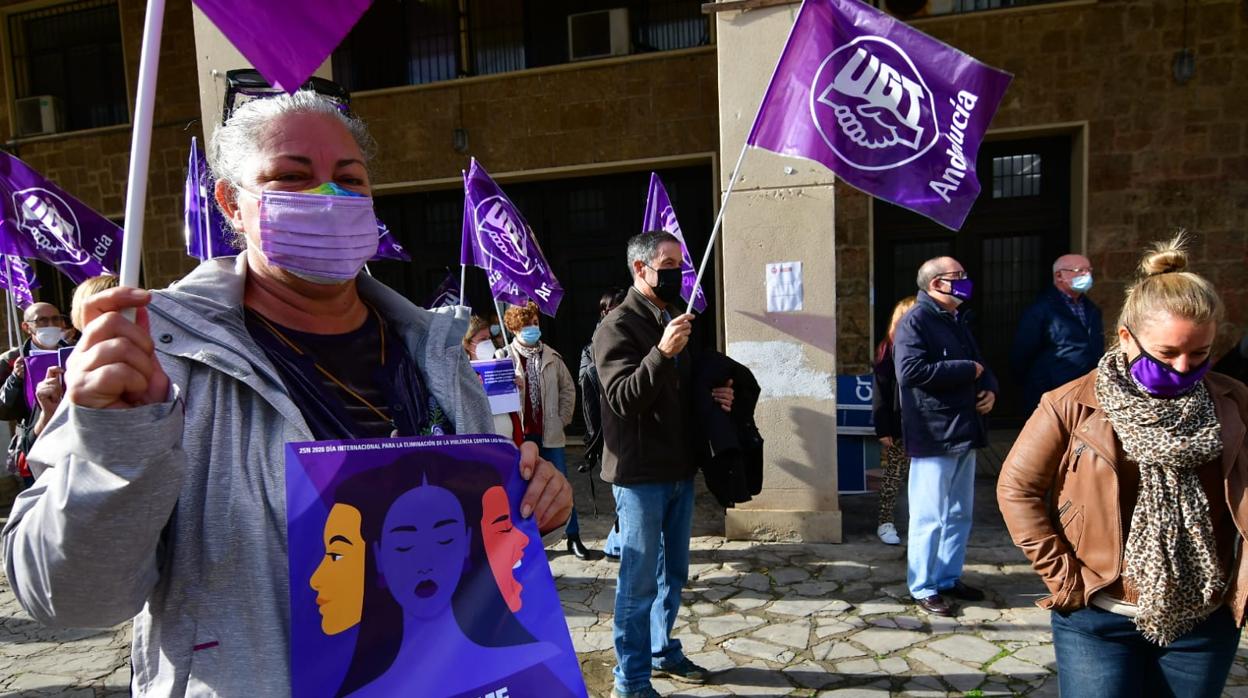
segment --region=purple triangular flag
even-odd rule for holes
[[[195,3],[247,60],[274,86],[291,93],[295,92],[324,62],[348,34],[370,4],[371,0],[194,0]]]
[[[0,152],[0,252],[28,259],[35,258],[50,263],[76,283],[116,270],[121,250],[122,229],[65,192],[14,156]]]
[[[423,307],[432,310],[439,308],[461,305],[461,291],[458,278],[452,270],[447,275]]]
[[[3,255],[3,265],[0,265],[0,286],[9,291],[16,306],[23,310],[34,302],[32,289],[39,287],[39,283],[32,266],[21,258],[13,255]]]
[[[192,137],[184,197],[184,232],[187,254],[201,261],[238,253],[229,240],[227,222],[214,200],[215,182],[209,170],[206,158],[199,146],[197,138]]]
[[[379,235],[377,252],[369,261],[383,260],[387,259],[407,262],[411,262],[411,257],[397,240],[386,224],[379,217],[376,221]]]
[[[472,264],[485,270],[495,300],[521,305],[531,298],[545,314],[554,317],[564,292],[549,266],[531,229],[520,212],[474,158],[465,183],[465,234],[470,237]]]
[[[682,258],[681,266],[682,274],[681,296],[687,303],[690,299],[696,282],[697,273],[670,200],[665,188],[657,174],[652,172],[650,180],[643,223],[642,232],[661,230],[674,235],[680,242]],[[702,287],[696,289],[696,298],[693,303],[693,308],[700,313],[706,311],[707,303]]]
[[[858,0],[804,0],[746,142],[782,154],[818,161],[859,190],[919,213],[955,231],[960,228],[980,191],[975,166],[979,146],[1012,76],[987,65]]]

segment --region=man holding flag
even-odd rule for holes
[[[680,240],[669,232],[655,231],[635,235],[628,243],[627,257],[633,284],[624,301],[601,322],[593,336],[593,354],[602,387],[603,479],[613,485],[622,545],[614,614],[614,641],[617,658],[613,698],[648,698],[658,695],[651,686],[651,673],[695,683],[705,682],[710,672],[687,659],[680,641],[670,637],[679,610],[682,589],[687,579],[696,464],[690,451],[692,360],[687,348],[694,318],[692,314],[671,315],[680,301],[682,256]],[[712,390],[713,397],[724,410],[730,410],[734,395],[730,385]]]

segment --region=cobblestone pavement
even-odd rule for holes
[[[903,548],[882,545],[874,538],[875,496],[867,495],[842,497],[847,541],[842,545],[736,542],[722,540],[722,513],[705,491],[700,494],[692,547],[690,579],[677,632],[692,660],[717,672],[707,686],[693,687],[656,679],[655,686],[665,696],[933,696],[1058,695],[1048,617],[1032,604],[1044,589],[1007,537],[993,500],[991,479],[979,480],[975,523],[964,580],[987,591],[986,601],[964,605],[955,619],[928,617],[906,602]],[[19,608],[6,581],[0,578],[0,695],[114,696],[128,694],[129,626],[106,630],[50,630],[33,623]],[[611,627],[616,564],[607,561],[583,562],[552,546],[549,559],[559,584],[567,618],[592,697],[609,696],[613,659]],[[586,476],[573,474],[586,542],[599,546],[612,521],[609,489],[598,486],[599,515],[593,514]],[[1248,646],[1246,642],[1234,667],[1226,695],[1248,697]]]

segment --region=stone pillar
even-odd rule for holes
[[[841,542],[842,524],[837,492],[835,382],[836,318],[833,175],[820,165],[753,148],[746,153],[742,170],[724,215],[722,243],[725,336],[728,355],[752,369],[763,390],[755,415],[765,443],[764,490],[752,501],[727,511],[726,536],[732,539],[797,540],[812,542]],[[720,108],[720,188],[725,189],[799,6],[793,5],[717,14],[717,35]],[[799,312],[767,313],[764,266],[768,263],[801,261],[804,278],[804,308]]]
[[[201,116],[205,145],[215,128],[220,124],[226,88],[225,73],[229,70],[253,67],[238,51],[197,6],[192,3],[195,46],[197,61],[197,75],[201,107]],[[320,77],[332,78],[331,63],[328,59],[314,74]]]

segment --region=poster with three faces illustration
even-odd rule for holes
[[[287,444],[287,514],[290,581],[292,695],[298,697],[382,696],[463,697],[499,696],[584,697],[586,690],[535,521],[520,517],[520,501],[527,484],[519,475],[519,452],[509,440],[491,435],[307,442]]]

